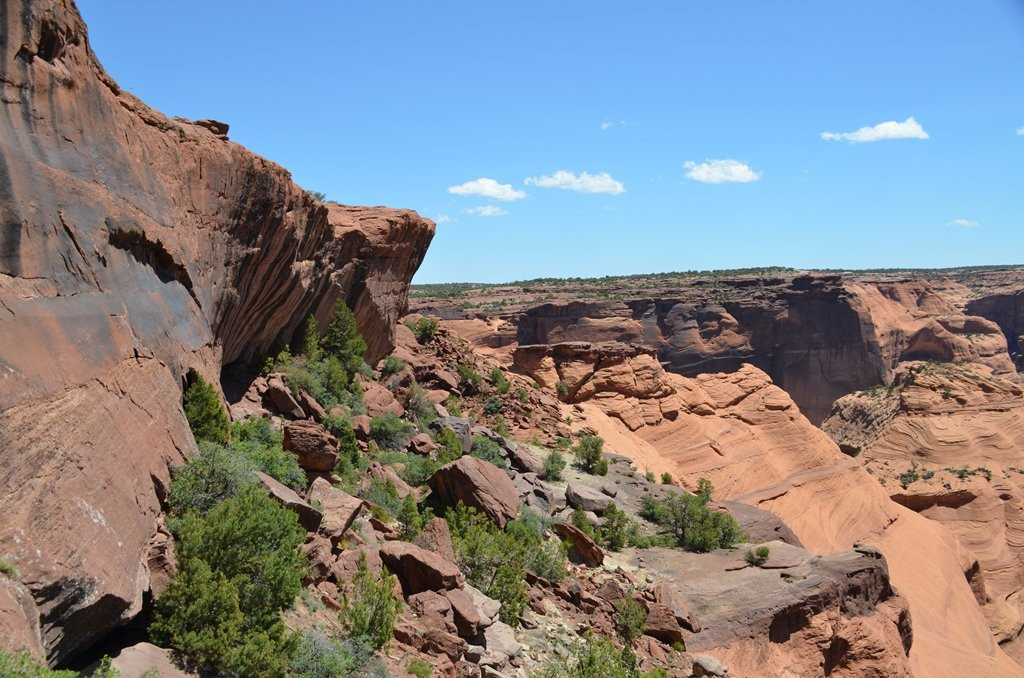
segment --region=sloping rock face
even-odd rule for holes
[[[670,372],[692,377],[702,373],[731,372],[748,362],[763,370],[796,401],[804,415],[817,424],[827,416],[833,401],[851,392],[891,380],[893,368],[903,359],[981,360],[1003,374],[1012,372],[1002,331],[993,321],[970,315],[922,278],[863,280],[851,281],[837,275],[803,275],[791,278],[750,278],[718,280],[675,297],[640,298],[617,302],[578,302],[540,305],[526,310],[516,318],[519,345],[614,341],[641,344],[656,350],[658,358]]]
[[[991,369],[977,364],[908,363],[901,366],[892,387],[856,393],[839,400],[822,428],[880,480],[894,501],[948,527],[969,555],[967,570],[976,597],[997,640],[1019,661],[1024,658],[1024,597],[1024,547],[1019,536],[1024,532],[1024,457],[1024,390],[1017,381],[993,375]]]
[[[195,446],[179,406],[183,378],[192,369],[215,383],[223,365],[263,354],[279,340],[288,340],[310,312],[325,324],[337,298],[351,305],[368,342],[371,361],[390,350],[391,328],[405,306],[408,283],[433,235],[433,224],[409,211],[319,204],[292,181],[284,169],[225,139],[226,125],[169,119],[118,88],[92,55],[81,17],[71,1],[31,0],[5,4],[0,42],[0,404],[0,552],[13,559],[32,601],[17,614],[1,614],[1,638],[31,637],[30,649],[54,662],[65,660],[138,612],[149,585],[146,551],[169,479],[168,470]]]
[[[822,555],[850,549],[857,541],[873,545],[885,556],[893,586],[907,599],[914,628],[909,666],[916,676],[960,676],[959,667],[970,665],[975,676],[1024,675],[1024,671],[999,648],[977,603],[970,581],[972,558],[944,527],[890,500],[888,491],[854,459],[842,453],[831,439],[802,416],[792,399],[759,369],[746,364],[732,374],[703,374],[692,380],[669,373],[663,375],[676,390],[677,416],[631,432],[618,420],[607,416],[595,402],[580,403],[580,425],[592,428],[605,438],[607,449],[628,453],[639,465],[658,473],[666,470],[692,490],[700,477],[712,480],[715,497],[745,503],[778,515],[808,550]],[[811,625],[813,645],[826,644],[831,622],[826,615]],[[753,644],[740,654],[730,654],[734,663],[754,662],[757,649]],[[890,646],[875,626],[850,633],[874,635],[877,648]]]

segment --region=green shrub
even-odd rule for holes
[[[510,388],[510,385],[502,370],[496,366],[490,371],[490,380],[492,384],[499,393],[504,394],[508,392]]]
[[[361,498],[384,510],[389,520],[398,516],[402,508],[402,500],[399,496],[394,483],[375,478],[358,494]]]
[[[430,678],[433,672],[431,665],[425,661],[419,658],[414,658],[407,664],[407,672],[419,678]]]
[[[404,449],[408,443],[413,431],[412,425],[408,422],[403,420],[391,412],[385,412],[385,414],[372,418],[370,428],[370,436],[382,450],[397,450]]]
[[[217,390],[200,376],[196,375],[195,381],[186,390],[183,397],[184,413],[194,436],[198,442],[207,441],[223,445],[228,443],[228,419]]]
[[[567,663],[554,667],[544,674],[544,678],[631,678],[668,678],[664,669],[657,669],[644,673],[639,670],[636,657],[628,646],[619,651],[610,638],[600,636],[588,631],[581,641],[573,647],[571,657]]]
[[[770,554],[770,550],[768,546],[760,546],[746,550],[745,561],[749,564],[756,567],[760,567],[768,561]]]
[[[456,417],[461,417],[462,415],[461,403],[456,395],[450,394],[442,403],[443,407],[447,410],[450,415]]]
[[[435,318],[421,317],[413,324],[408,322],[407,325],[413,333],[418,343],[422,345],[429,343],[437,332],[439,324]]]
[[[493,431],[497,434],[504,437],[509,437],[510,433],[510,429],[506,421],[503,416],[499,414],[495,417],[493,425]]]
[[[648,471],[645,472],[645,478],[647,482],[651,483],[655,482],[655,476],[654,472],[648,470]]]
[[[566,466],[566,461],[563,454],[557,450],[551,450],[544,459],[542,476],[545,480],[554,481],[560,481],[562,478],[562,474]]]
[[[479,391],[483,382],[482,377],[470,366],[464,363],[460,363],[456,365],[456,371],[459,379],[460,386],[464,394],[472,394]]]
[[[168,502],[169,512],[173,518],[180,519],[190,510],[203,516],[223,501],[233,498],[255,482],[252,472],[252,465],[248,460],[229,449],[213,443],[204,442],[199,444],[199,455],[187,463],[172,469],[172,479]]]
[[[711,495],[710,483],[698,485],[703,490],[695,495],[673,494],[664,500],[657,500],[647,497],[643,498],[640,516],[662,527],[663,531],[675,539],[677,545],[689,551],[705,552],[717,548],[729,548],[746,536],[730,514],[709,510],[707,504]]]
[[[401,608],[402,602],[394,595],[395,579],[384,567],[379,574],[372,574],[368,567],[365,553],[361,553],[357,573],[353,579],[351,593],[342,593],[339,619],[352,639],[366,639],[374,650],[387,649],[392,637],[395,619]]]
[[[15,653],[10,653],[0,650],[0,676],[7,678],[78,678],[79,674],[77,671],[65,670],[50,670],[45,664],[35,661],[27,651],[23,651]]]
[[[556,394],[560,400],[565,400],[568,395],[568,385],[561,379],[556,382]]]
[[[646,615],[641,605],[631,598],[627,597],[621,599],[615,603],[615,622],[617,631],[625,643],[631,643],[643,635]]]
[[[463,454],[462,442],[457,434],[449,428],[442,428],[434,435],[433,440],[439,447],[435,452],[439,465],[443,465],[460,458]]]
[[[319,629],[307,629],[302,632],[295,655],[289,668],[289,678],[338,678],[342,676],[357,678],[381,677],[390,675],[385,663],[374,655],[372,646],[367,642],[360,642],[359,640],[332,638]]]
[[[661,483],[667,485],[672,485],[674,482],[672,474],[668,472],[663,472],[661,476]]]
[[[405,398],[405,406],[408,412],[412,413],[420,426],[421,430],[426,430],[430,423],[437,419],[438,416],[433,403],[429,398],[426,390],[417,383],[413,382],[406,391]]]
[[[602,454],[604,441],[601,437],[584,433],[580,438],[578,442],[573,448],[573,452],[577,460],[580,467],[586,472],[597,475],[607,475],[607,461],[603,459]],[[600,463],[604,461],[603,465]]]
[[[337,358],[346,372],[350,377],[361,369],[367,348],[366,344],[358,329],[354,315],[351,310],[343,300],[338,300],[331,318],[327,332],[321,342],[324,352]]]
[[[392,355],[388,355],[384,360],[381,369],[381,375],[385,377],[394,375],[402,371],[406,367],[406,363],[400,359]]]
[[[562,450],[568,450],[571,446],[571,441],[568,437],[558,436],[555,440],[554,445],[555,449]]]
[[[529,400],[529,396],[527,391],[521,387],[516,389],[515,396],[519,402],[523,405],[528,404]]]
[[[321,340],[318,323],[314,315],[309,315],[304,324],[302,337],[298,348],[298,352],[303,355],[311,362],[317,362],[321,360],[323,356],[323,352],[321,346]]]
[[[13,579],[17,578],[18,574],[17,568],[15,566],[8,558],[0,558],[0,575],[1,575],[9,579]]]
[[[264,472],[292,489],[304,489],[307,484],[307,476],[299,465],[297,457],[292,453],[284,451],[282,445],[282,436],[271,428],[271,421],[263,416],[233,423],[231,427],[232,441],[230,447],[244,458],[256,469]]]
[[[600,543],[607,548],[614,551],[619,551],[629,542],[631,531],[632,523],[627,514],[614,503],[610,503],[603,515],[603,522],[599,530]]]
[[[565,578],[566,567],[565,552],[560,542],[545,540],[538,531],[538,521],[528,516],[509,522],[502,531],[483,514],[460,503],[457,507],[449,509],[445,516],[451,529],[454,548],[458,562],[468,581],[489,596],[502,603],[501,620],[512,626],[518,626],[520,615],[525,611],[528,601],[525,584],[525,570],[530,570],[539,576],[555,581]]]
[[[438,462],[429,457],[416,454],[408,454],[404,462],[404,467],[399,474],[404,481],[414,487],[425,485],[428,479],[435,473],[438,468]]]
[[[483,408],[484,413],[491,415],[495,415],[502,411],[503,405],[500,399],[496,396],[492,395],[486,401]]]
[[[489,462],[500,468],[508,468],[508,462],[501,454],[501,448],[498,443],[486,436],[481,435],[473,436],[470,454],[476,457]]]
[[[404,499],[396,517],[402,526],[400,534],[402,540],[412,540],[421,532],[425,523],[433,517],[431,510],[428,508],[421,512],[418,506],[414,494],[410,493]]]
[[[180,562],[204,561],[213,572],[223,576],[237,586],[239,606],[246,619],[246,628],[272,629],[279,622],[278,613],[291,605],[299,591],[301,578],[307,563],[297,547],[305,540],[306,533],[299,525],[295,514],[284,508],[256,487],[246,487],[235,497],[218,504],[205,517],[193,512],[186,515],[176,537],[175,552]]]

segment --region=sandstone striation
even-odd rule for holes
[[[946,526],[957,538],[968,556],[963,570],[997,640],[1019,661],[1024,655],[1020,637],[1024,621],[1024,551],[1019,536],[1024,529],[1024,478],[1020,470],[1024,445],[1024,390],[1017,381],[994,375],[991,369],[975,363],[944,364],[919,362],[902,364],[891,387],[866,390],[838,400],[823,427],[847,453],[852,455],[881,482],[894,501]]]
[[[72,2],[33,0],[6,5],[0,41],[0,215],[0,444],[0,552],[14,560],[25,595],[9,614],[4,602],[0,632],[55,663],[66,660],[137,614],[151,586],[146,554],[169,481],[168,468],[192,452],[194,445],[179,405],[183,380],[193,371],[215,383],[223,365],[256,358],[290,338],[309,313],[325,323],[337,298],[352,305],[373,360],[390,350],[392,326],[404,309],[409,281],[432,238],[433,224],[410,211],[321,204],[292,182],[288,171],[228,140],[227,124],[166,118],[117,86],[90,51],[84,24]]]

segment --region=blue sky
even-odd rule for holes
[[[546,276],[582,276],[771,265],[802,267],[925,267],[1024,262],[1024,3],[1018,0],[807,2],[515,2],[277,2],[219,3],[182,0],[173,4],[117,0],[79,0],[94,50],[117,82],[166,114],[228,121],[231,138],[287,167],[300,185],[345,203],[408,207],[438,221],[438,232],[415,282],[500,281]]]

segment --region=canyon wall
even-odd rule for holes
[[[737,370],[742,363],[753,364],[768,373],[776,384],[787,391],[810,421],[818,423],[826,417],[834,400],[851,392],[890,381],[897,363],[905,359],[974,360],[990,365],[1000,373],[1014,373],[1014,365],[1007,354],[1003,331],[994,321],[967,313],[923,278],[889,279],[852,279],[837,275],[803,275],[790,278],[752,278],[715,281],[713,290],[695,285],[684,294],[611,301],[552,303],[530,307],[511,319],[517,326],[517,341],[521,345],[582,341],[618,341],[639,343],[656,349],[666,369],[685,376]]]
[[[166,118],[120,88],[104,71],[89,48],[84,23],[72,3],[53,0],[4,3],[0,41],[0,516],[0,555],[14,563],[19,576],[0,579],[0,635],[60,663],[138,614],[152,590],[150,563],[166,537],[159,528],[160,500],[169,484],[169,469],[195,448],[179,402],[184,381],[192,370],[215,383],[224,364],[256,358],[288,341],[309,313],[325,324],[337,298],[353,307],[373,361],[390,351],[393,325],[405,308],[409,283],[433,235],[434,225],[411,211],[321,204],[293,182],[286,170],[227,139],[227,124]]]

